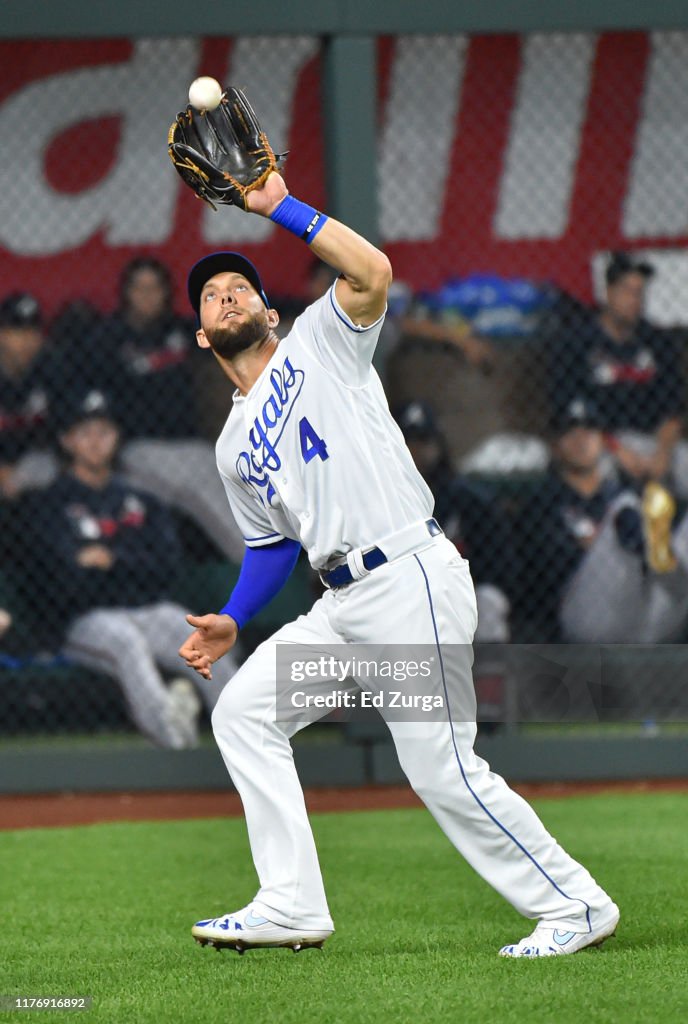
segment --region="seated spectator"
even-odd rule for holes
[[[553,421],[552,460],[548,475],[521,512],[517,530],[520,569],[516,619],[519,638],[527,642],[647,643],[667,641],[680,637],[688,619],[688,515],[671,531],[676,508],[673,497],[657,483],[646,484],[642,499],[636,491],[606,476],[603,469],[604,439],[598,410],[585,398],[574,399]]]
[[[103,319],[101,312],[86,298],[70,300],[61,307],[49,324],[49,340],[55,353],[71,357],[73,373],[78,374],[79,365],[85,358],[93,358],[93,355],[85,356],[84,349],[97,334]],[[101,359],[104,353],[99,352],[96,358]]]
[[[199,419],[196,406],[191,363],[197,348],[193,322],[173,313],[171,277],[165,265],[150,257],[138,257],[125,266],[121,277],[119,307],[90,338],[83,335],[77,349],[63,358],[63,371],[53,385],[56,395],[78,393],[89,387],[109,392],[124,434],[121,456],[122,472],[133,485],[152,492],[196,522],[229,561],[240,562],[243,557],[244,542],[234,522],[216,466],[213,444],[197,436]],[[231,393],[228,389],[226,400],[227,415],[231,406]]]
[[[173,296],[171,279],[167,266],[152,257],[142,256],[134,259],[125,266],[120,277],[118,309],[102,324],[102,334],[107,346],[116,351],[124,367],[126,379],[126,393],[118,395],[118,412],[126,429],[127,437],[178,439],[193,436],[196,430],[190,360],[197,349],[192,321],[175,314],[172,305]]]
[[[578,322],[574,330],[565,330],[551,347],[549,375],[553,413],[561,413],[575,397],[584,396],[598,408],[601,426],[618,465],[627,475],[640,482],[651,480],[673,482],[679,493],[688,497],[688,447],[680,438],[684,408],[684,385],[678,351],[670,334],[653,326],[643,318],[646,284],[654,273],[653,266],[618,251],[613,254],[606,270],[606,302],[599,312]]]
[[[25,490],[46,485],[54,473],[54,461],[48,446],[48,425],[49,397],[48,393],[49,367],[44,355],[45,349],[41,311],[37,300],[29,293],[13,293],[0,302],[0,496],[6,499],[15,499]]]
[[[478,611],[478,623],[474,639],[475,647],[474,677],[480,720],[494,722],[501,719],[504,694],[505,663],[503,655],[494,645],[506,643],[510,636],[509,616],[510,602],[507,593],[507,583],[514,561],[507,523],[486,490],[455,474],[448,456],[447,442],[428,403],[411,401],[397,411],[396,418],[417,467],[431,491],[435,501],[434,514],[446,535],[469,561],[475,588]]]
[[[193,684],[198,685],[208,710],[213,708],[221,688],[236,668],[231,655],[225,658],[213,681],[203,679],[181,663],[177,651],[187,637],[186,610],[169,600],[169,582],[178,568],[179,550],[172,517],[154,497],[133,487],[113,472],[120,433],[103,393],[93,391],[60,409],[59,437],[66,464],[63,474],[46,490],[33,496],[26,512],[27,546],[35,581],[41,581],[41,591],[35,595],[46,630],[53,633],[54,646],[62,643],[64,652],[77,663],[113,676],[122,688],[133,721],[144,734],[163,747],[180,748],[197,743],[197,718],[200,706]],[[179,676],[169,687],[164,684],[163,670]]]

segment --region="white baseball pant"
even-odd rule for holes
[[[475,708],[470,651],[477,618],[475,596],[468,565],[445,538],[439,536],[407,556],[382,566],[348,587],[327,591],[307,614],[285,626],[255,651],[224,689],[211,719],[221,753],[243,803],[252,853],[260,884],[256,900],[259,912],[282,926],[324,929],[333,928],[302,790],[295,769],[289,738],[303,723],[286,726],[276,721],[276,644],[285,643],[312,645],[313,649],[339,644],[430,644],[442,662],[442,651],[462,651],[463,656],[449,658],[441,684],[450,701],[461,706],[463,720],[456,720],[449,705],[441,721],[388,722],[401,764],[412,785],[448,837],[476,871],[526,917],[544,919],[563,929],[594,926],[610,908],[610,899],[589,874],[560,847],[528,805],[472,751],[476,732],[474,714],[465,715],[465,708]],[[315,694],[320,683],[307,679],[302,688]]]

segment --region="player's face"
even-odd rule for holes
[[[206,339],[212,349],[221,357],[229,359],[250,348],[267,337],[271,326],[269,312],[257,292],[246,278],[235,272],[224,272],[214,276],[205,284],[201,294],[200,307],[201,335]]]
[[[575,472],[584,472],[596,469],[601,459],[603,448],[603,436],[600,430],[586,426],[578,426],[570,429],[555,441],[554,450],[555,457],[562,468]]]
[[[62,445],[74,462],[86,466],[91,469],[101,469],[112,464],[119,444],[119,431],[116,425],[108,419],[92,418],[76,424],[61,436]]]
[[[635,325],[643,313],[645,297],[646,279],[641,273],[631,272],[623,275],[617,282],[607,288],[607,307],[610,313],[621,323],[630,327]]]

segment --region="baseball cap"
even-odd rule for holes
[[[597,407],[588,399],[582,396],[575,398],[566,405],[555,412],[551,419],[550,425],[554,435],[564,435],[568,430],[578,427],[588,427],[594,429],[602,429],[602,421]]]
[[[60,408],[56,415],[56,426],[59,432],[64,433],[76,425],[91,419],[106,419],[117,424],[117,419],[105,393],[98,390],[91,390],[61,404]]]
[[[655,272],[654,266],[648,262],[627,252],[617,251],[611,253],[605,273],[605,280],[608,285],[613,285],[628,273],[638,273],[647,279],[651,278]]]
[[[251,284],[260,296],[266,307],[271,308],[264,291],[258,271],[251,261],[239,253],[230,251],[220,251],[205,256],[194,265],[188,275],[187,290],[190,303],[195,313],[199,316],[201,292],[206,282],[216,274],[224,272],[235,272],[243,275]]]
[[[421,400],[414,400],[407,403],[396,412],[395,418],[406,439],[415,438],[426,438],[433,437],[439,434],[439,429],[433,412],[429,404]]]
[[[42,323],[42,315],[39,302],[33,295],[27,292],[16,292],[5,297],[0,304],[0,326],[33,328],[40,327]]]

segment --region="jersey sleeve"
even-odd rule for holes
[[[385,317],[384,313],[374,324],[367,326],[356,325],[342,309],[337,300],[335,292],[336,282],[328,292],[314,303],[296,320],[290,336],[296,332],[299,341],[310,349],[324,368],[346,385],[356,387],[366,384],[369,376],[373,357]]]
[[[276,530],[274,525],[270,521],[260,501],[239,483],[220,472],[230,506],[245,543],[249,547],[262,547],[285,539],[285,535]]]

